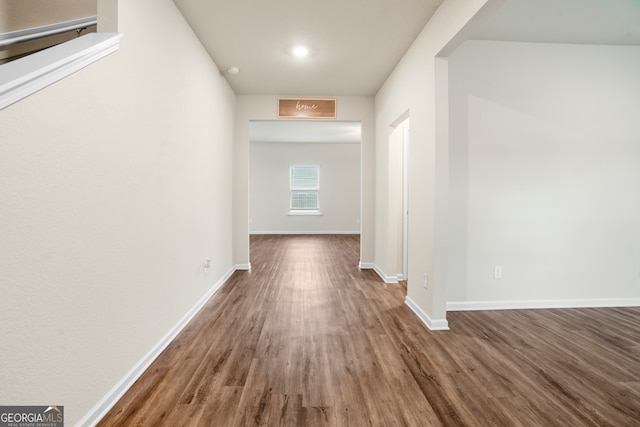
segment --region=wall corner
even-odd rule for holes
[[[98,26],[98,32],[118,32],[118,0],[97,0]]]

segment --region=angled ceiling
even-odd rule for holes
[[[507,0],[496,12],[479,26],[471,38],[486,40],[528,42],[549,43],[619,45],[640,45],[640,0]]]
[[[440,4],[442,0],[253,0],[173,0],[222,72],[233,66],[240,68],[240,74],[225,76],[237,94],[277,94],[293,96],[348,95],[374,95]],[[288,52],[295,44],[306,44],[312,52],[305,60],[296,59]]]
[[[173,0],[236,93],[251,95],[312,96],[375,95],[385,80],[443,0]],[[477,24],[471,39],[527,42],[626,45],[640,45],[640,0],[495,0],[499,7],[492,16]],[[276,128],[267,123],[253,124],[252,141],[288,138],[303,140],[299,127],[310,122],[300,122]],[[306,140],[315,141],[344,133],[343,124],[335,121],[305,127]],[[298,43],[307,45],[312,51],[305,60],[295,59],[289,50]],[[232,66],[240,68],[240,74],[232,75],[225,71]]]
[[[237,94],[273,94],[295,96],[374,95],[443,0],[268,0],[173,0]],[[640,45],[640,0],[501,0],[502,6],[478,28],[471,38],[491,40],[562,43]],[[296,59],[288,51],[299,42],[308,45],[311,50],[310,56],[304,60]],[[232,75],[225,72],[232,65],[240,69],[240,74]]]

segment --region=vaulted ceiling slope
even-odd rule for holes
[[[479,27],[472,37],[474,39],[527,42],[550,43],[614,45],[640,45],[640,0],[506,0],[502,6]]]
[[[237,94],[301,96],[375,95],[385,80],[443,0],[173,0]],[[477,39],[526,42],[640,45],[640,0],[493,0],[501,4],[494,14],[478,27],[472,38]],[[311,52],[305,60],[295,59],[289,52],[296,44],[306,44]],[[237,75],[225,73],[229,67],[238,67],[240,71]]]

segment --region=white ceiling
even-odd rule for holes
[[[274,94],[296,96],[374,95],[443,0],[173,0],[222,72],[234,65],[240,69],[239,75],[225,75],[236,94]],[[287,51],[299,42],[308,45],[312,54],[305,60],[296,60]]]
[[[240,68],[240,74],[225,76],[237,94],[272,94],[295,96],[374,95],[407,49],[443,0],[173,0],[223,73],[231,66]],[[640,45],[640,0],[504,0],[504,4],[471,37],[476,39],[563,43]],[[307,60],[296,60],[287,51],[297,43],[307,44],[313,51]]]
[[[443,0],[173,0],[237,94],[295,96],[374,95]],[[471,38],[488,40],[557,43],[640,45],[640,0],[502,0],[502,4],[493,15],[478,25]],[[343,122],[280,121],[252,123],[251,135],[254,142],[263,141],[331,142],[343,135],[356,134]],[[297,43],[307,44],[312,50],[310,57],[304,60],[294,59],[287,51]],[[239,75],[230,75],[224,71],[234,65],[240,69]]]

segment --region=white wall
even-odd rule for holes
[[[0,335],[3,339],[0,348],[0,403],[28,405],[54,403],[64,404],[67,424],[76,424],[231,268],[232,139],[235,96],[170,0],[141,0],[119,2],[119,30],[125,34],[119,51],[0,112]],[[210,273],[205,279],[202,264],[205,258],[214,259]],[[102,6],[116,8],[116,1],[101,1]]]
[[[233,180],[233,210],[234,214],[233,235],[233,254],[235,265],[249,265],[249,122],[253,120],[277,120],[277,95],[261,96],[238,95],[237,100],[234,141]],[[373,261],[374,245],[374,186],[375,162],[373,97],[359,96],[338,96],[337,101],[338,120],[361,122],[361,189],[361,249],[360,260],[367,263]],[[317,95],[323,98],[331,96]],[[288,97],[286,93],[280,97]]]
[[[336,143],[274,143],[252,142],[250,146],[250,233],[345,233],[360,234],[360,144]],[[289,209],[290,183],[289,168],[294,165],[320,165],[320,216],[303,215],[299,216],[288,215]]]
[[[375,97],[376,129],[376,224],[375,229],[376,243],[375,263],[390,265],[385,259],[386,248],[393,243],[385,240],[390,234],[388,229],[397,225],[389,220],[387,199],[388,183],[388,146],[391,126],[408,113],[411,123],[409,166],[409,243],[408,300],[428,324],[436,328],[446,328],[446,305],[447,199],[448,157],[447,141],[436,129],[436,116],[447,107],[439,104],[436,89],[443,84],[439,79],[447,74],[436,70],[436,60],[438,55],[446,54],[459,40],[471,22],[487,11],[489,6],[500,2],[492,0],[479,0],[460,2],[445,0],[436,12]],[[422,288],[422,277],[426,272],[432,281],[428,289]]]
[[[566,305],[588,305],[615,299],[640,299],[640,291],[640,47],[569,45],[467,41],[450,57],[451,147],[451,257],[447,298],[449,302],[465,303],[494,301],[565,300]],[[493,279],[494,265],[503,265],[503,279]]]

